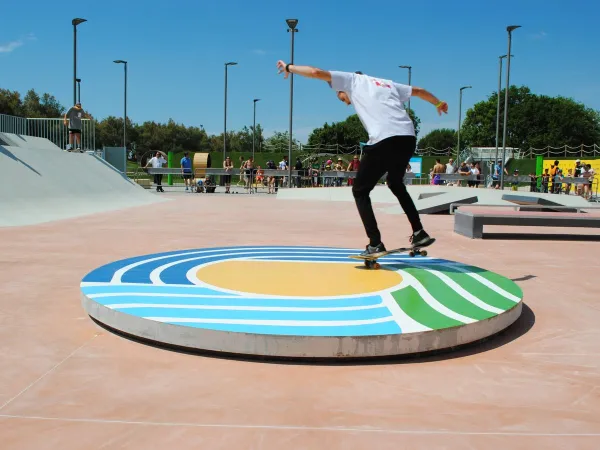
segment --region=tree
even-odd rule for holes
[[[23,116],[22,103],[20,94],[16,91],[12,91],[5,89],[0,89],[0,114],[3,114],[17,116]]]
[[[557,146],[567,145],[574,146],[594,144],[600,142],[600,113],[568,98],[532,94],[527,86],[511,86],[509,92],[509,104],[506,146],[523,149],[544,147],[548,145]],[[492,93],[487,100],[478,103],[468,110],[461,131],[461,142],[476,147],[491,147],[495,145],[497,93]],[[499,144],[502,146],[504,103],[502,99],[500,110]],[[504,99],[504,89],[499,96]]]
[[[64,106],[60,104],[56,98],[48,93],[44,93],[41,98],[32,88],[27,93],[23,101],[22,108],[23,116],[31,118],[59,118],[63,116],[66,110]]]
[[[263,152],[281,152],[286,151],[289,147],[289,131],[281,132],[277,132],[277,130],[274,134],[265,140],[264,145],[262,149]],[[299,148],[300,144],[296,139],[292,139],[292,148],[294,149]]]
[[[420,139],[417,146],[420,149],[432,148],[440,150],[445,149],[450,147],[454,148],[457,144],[457,132],[452,129],[444,128],[442,129],[437,129],[433,130],[429,133]]]

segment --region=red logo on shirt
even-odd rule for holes
[[[387,88],[391,89],[391,85],[377,80],[373,80],[376,85],[376,86],[381,87]]]

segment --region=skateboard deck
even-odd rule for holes
[[[380,268],[379,262],[377,264],[377,259],[391,254],[398,253],[404,253],[408,252],[411,257],[418,255],[423,256],[423,257],[427,256],[427,251],[422,249],[426,247],[403,247],[376,253],[371,254],[367,256],[355,255],[348,256],[353,259],[359,259],[364,261],[367,268]],[[430,246],[436,240],[432,238],[432,242],[427,246]]]

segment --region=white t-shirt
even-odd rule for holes
[[[150,162],[153,168],[162,168],[162,165],[167,162],[166,161],[164,158],[165,157],[160,156],[158,159],[156,156],[151,158]]]
[[[344,91],[348,96],[369,136],[368,144],[372,145],[384,139],[394,136],[416,136],[413,123],[404,107],[403,103],[409,100],[412,94],[412,87],[407,85],[399,84],[389,80],[385,80],[363,75],[345,72],[331,71],[331,87],[336,91]]]
[[[448,163],[446,165],[446,174],[454,174],[455,170],[454,166],[452,164]]]
[[[279,170],[285,170],[287,168],[287,164],[285,160],[283,160],[279,162]]]

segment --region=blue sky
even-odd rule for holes
[[[414,98],[411,104],[422,121],[422,133],[441,127],[457,128],[459,91],[462,85],[474,86],[463,95],[463,112],[497,89],[498,57],[507,51],[506,25],[517,24],[523,27],[514,32],[510,84],[527,85],[537,94],[568,96],[600,110],[600,39],[596,33],[600,4],[592,1],[525,0],[376,2],[351,0],[341,1],[207,1],[105,0],[101,2],[53,2],[32,0],[25,2],[8,1],[2,7],[3,25],[0,29],[0,87],[25,93],[29,88],[54,94],[66,107],[72,102],[72,17],[82,17],[89,20],[78,27],[78,75],[82,80],[82,106],[99,118],[123,113],[123,66],[111,63],[116,59],[128,60],[128,115],[135,123],[150,120],[165,122],[170,118],[187,125],[202,125],[210,134],[223,131],[224,62],[236,61],[240,64],[229,69],[228,130],[252,124],[252,98],[262,98],[257,107],[257,120],[268,133],[288,130],[289,82],[276,74],[276,60],[290,58],[290,34],[286,32],[285,18],[297,18],[299,31],[295,36],[295,62],[333,70],[361,71],[377,76],[407,83],[407,71],[398,65],[412,65],[412,84],[423,87],[449,102],[449,114],[439,118],[432,106]],[[324,82],[295,77],[294,136],[304,142],[312,129],[325,123],[342,120],[354,111],[340,102]]]

